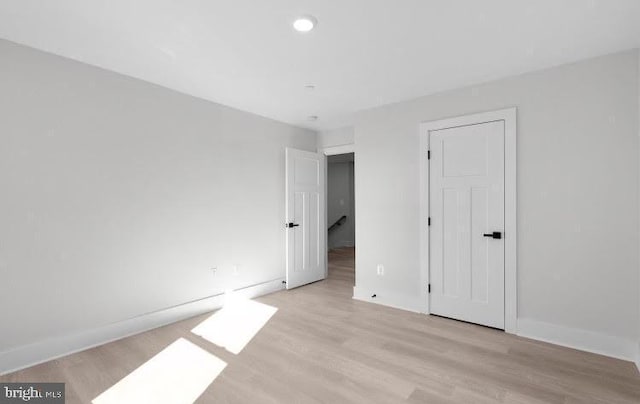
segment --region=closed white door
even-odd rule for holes
[[[505,170],[504,145],[505,128],[503,120],[434,131],[430,132],[430,282],[430,310],[434,314],[497,328],[504,329],[504,174]]]
[[[325,209],[325,157],[319,154],[287,148],[286,153],[286,233],[286,282],[287,290],[323,279],[326,273],[326,232]]]

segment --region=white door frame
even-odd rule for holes
[[[354,153],[354,178],[355,176],[355,144],[351,143],[352,144],[347,144],[335,146],[331,146],[318,149],[318,153],[322,153],[323,155],[328,156],[351,153]],[[328,200],[327,202],[328,194],[328,176],[326,171],[325,172],[325,218],[329,217],[328,216]],[[325,247],[325,255],[328,256],[328,234],[327,236],[327,241]],[[327,259],[327,264],[325,267],[325,278],[328,277],[328,257]],[[323,232],[327,233],[328,231],[327,224],[325,220]],[[325,164],[325,169],[328,170],[328,164]],[[354,180],[354,196],[355,194],[355,182]]]
[[[496,121],[504,121],[505,131],[505,225],[504,233],[505,259],[505,333],[517,334],[517,265],[516,218],[516,156],[517,108],[512,108],[421,123],[419,131],[420,194],[420,273],[423,286],[421,299],[425,304],[425,313],[430,315],[429,298],[426,286],[429,284],[429,228],[428,224],[429,210],[429,163],[427,153],[429,149],[429,135],[432,131]]]
[[[318,152],[323,154],[326,156],[353,153],[355,152],[355,144],[342,144],[344,145],[333,146],[321,148]]]

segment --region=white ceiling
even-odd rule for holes
[[[349,124],[355,111],[445,90],[640,46],[640,0],[263,0],[1,0],[0,5],[0,37],[168,87],[189,94],[282,121],[314,129],[326,129]],[[307,34],[294,32],[290,23],[299,14],[313,14],[320,22],[315,30]],[[307,122],[308,115],[320,116],[317,122]],[[317,85],[316,91],[304,90],[307,84]]]

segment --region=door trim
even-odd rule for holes
[[[517,108],[511,108],[420,123],[419,129],[420,201],[420,274],[423,287],[421,289],[421,299],[424,303],[425,313],[430,315],[429,298],[427,287],[429,280],[429,228],[428,224],[429,210],[429,162],[427,156],[429,148],[429,135],[431,131],[478,124],[496,121],[504,121],[505,129],[505,227],[504,231],[505,259],[505,333],[517,334],[517,231],[516,153]]]
[[[346,144],[334,146],[330,146],[318,149],[318,152],[323,154],[326,156],[336,155],[343,154],[351,153],[355,152],[355,146],[352,142],[351,144]]]
[[[334,146],[330,146],[318,149],[318,153],[322,154],[326,157],[330,156],[350,153],[354,153],[354,198],[355,196],[355,172],[356,168],[355,159],[357,158],[355,154],[355,144],[352,143]],[[324,184],[325,188],[325,218],[328,217],[328,169],[328,162],[325,166],[325,180]],[[326,221],[324,222],[324,231],[327,235],[327,239],[325,245],[325,256],[328,256],[328,235],[327,233],[328,229]],[[325,267],[325,278],[328,278],[328,257]],[[354,209],[354,217],[356,216]]]

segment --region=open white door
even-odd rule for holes
[[[505,121],[490,122],[430,131],[430,188],[431,232],[430,243],[431,265],[431,313],[501,329],[505,329],[505,247],[504,243],[505,213]]]
[[[325,155],[287,148],[286,153],[286,255],[286,283],[287,289],[293,288],[317,281],[325,278],[326,270],[326,230],[325,207]]]

